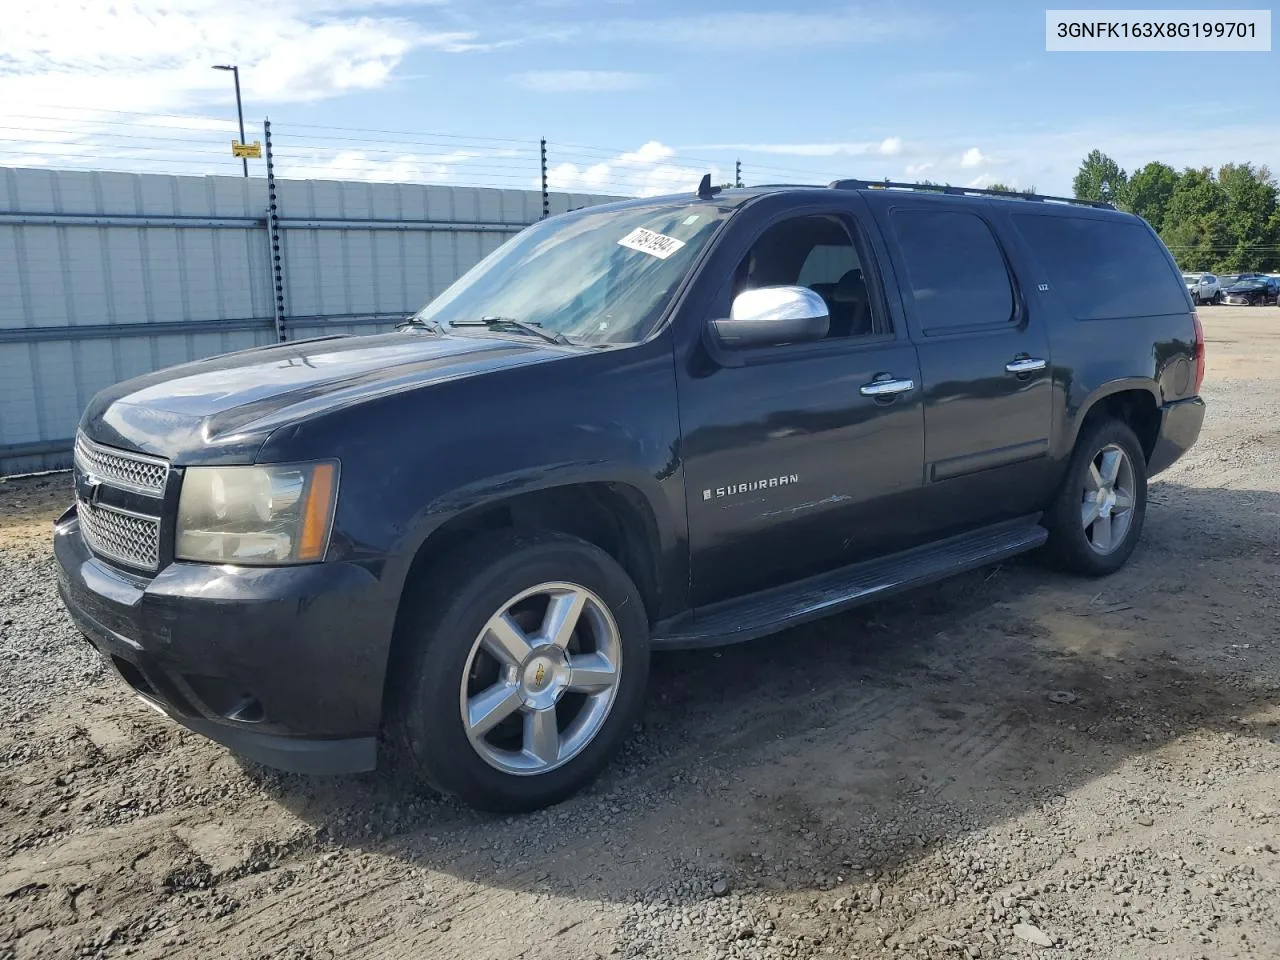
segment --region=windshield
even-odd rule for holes
[[[562,335],[577,343],[635,343],[647,337],[661,320],[666,307],[697,255],[736,207],[700,200],[668,200],[640,206],[590,209],[533,225],[506,242],[415,315],[426,322],[473,324],[486,318],[508,318]]]
[[[1200,282],[1201,278],[1195,275],[1185,275],[1184,273],[1183,277],[1184,281],[1189,284],[1195,284]]]

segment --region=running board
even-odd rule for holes
[[[913,549],[845,567],[762,592],[715,604],[655,625],[651,646],[657,649],[683,649],[720,646],[753,639],[996,562],[1041,546],[1049,535],[1038,523],[1039,514],[1001,523]]]

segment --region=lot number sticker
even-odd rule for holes
[[[681,240],[642,228],[638,228],[618,241],[619,245],[648,254],[659,259],[665,260],[675,253],[685,245]]]

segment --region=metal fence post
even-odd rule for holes
[[[277,340],[284,343],[287,339],[285,324],[284,274],[281,245],[281,239],[271,137],[271,127],[269,119],[264,119],[264,147],[268,197],[267,226],[270,250],[273,292],[273,316]]]
[[[545,138],[541,138],[540,144],[541,185],[542,203],[542,217],[546,218],[549,214],[548,170],[547,161],[547,142]]]

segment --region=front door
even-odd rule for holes
[[[993,225],[998,213],[992,203],[968,202],[961,206],[924,197],[897,197],[872,200],[888,241],[896,246],[899,283],[911,333],[917,345],[923,386],[926,496],[922,499],[931,529],[939,535],[1035,512],[1047,500],[1055,473],[1048,455],[1052,416],[1052,370],[1049,339],[1038,298],[1023,295]]]
[[[907,504],[922,486],[923,420],[916,351],[903,330],[891,327],[876,257],[850,206],[765,218],[736,240],[742,252],[722,259],[723,281],[707,320],[727,315],[734,294],[758,286],[804,285],[826,300],[832,322],[826,340],[741,351],[741,365],[719,366],[698,345],[680,373],[679,386],[691,553],[691,600],[698,607],[890,551],[910,536],[915,523]]]

